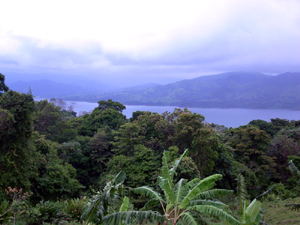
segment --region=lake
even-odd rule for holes
[[[205,121],[211,123],[219,124],[220,125],[224,125],[227,127],[236,127],[248,124],[251,120],[260,119],[269,122],[271,118],[278,118],[292,120],[300,120],[300,111],[285,110],[273,109],[265,109],[267,110],[259,109],[245,109],[233,108],[229,109],[211,108],[187,108],[195,113],[205,116]],[[126,110],[123,111],[123,114],[128,118],[132,117],[132,113],[136,111],[146,111],[162,113],[166,111],[173,112],[176,107],[172,106],[154,106],[132,105],[126,105]],[[66,102],[69,106],[71,102],[75,103],[74,107],[74,111],[78,113],[82,111],[90,112],[96,107],[98,106],[98,103],[67,101]],[[180,106],[176,108],[181,108]]]

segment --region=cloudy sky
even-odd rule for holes
[[[41,1],[25,0],[0,0],[0,72],[6,76],[7,81],[18,79],[80,79],[95,80],[105,82],[110,81],[135,85],[148,82],[166,83],[177,80],[230,71],[249,71],[262,72],[268,74],[277,74],[285,72],[300,72],[300,0],[199,0],[195,1],[157,0],[112,0],[108,1],[96,0],[77,1],[61,0]]]

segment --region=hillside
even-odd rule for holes
[[[111,99],[118,101],[124,104],[139,105],[162,105],[186,107],[205,107],[228,108],[250,108],[273,109],[277,108],[286,109],[300,109],[300,73],[286,73],[275,76],[270,76],[259,73],[235,72],[230,72],[217,75],[203,76],[188,80],[183,80],[175,83],[164,85],[155,85],[152,87],[146,87],[138,89],[133,88],[123,89],[118,91],[95,94],[91,94],[81,95],[83,94],[65,96],[64,98],[70,100],[98,101],[102,99],[106,100]]]

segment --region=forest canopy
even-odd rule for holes
[[[241,174],[246,181],[248,190],[248,198],[253,199],[276,183],[281,185],[280,197],[285,198],[299,195],[300,191],[296,175],[290,173],[287,162],[292,159],[296,166],[300,167],[299,143],[300,139],[300,121],[291,121],[283,119],[275,118],[268,122],[260,120],[254,120],[247,125],[236,128],[228,128],[221,125],[205,123],[204,116],[185,109],[175,108],[173,112],[166,112],[161,114],[141,111],[134,112],[129,120],[121,112],[126,108],[123,104],[110,100],[106,101],[100,100],[97,107],[89,114],[78,116],[72,111],[72,107],[66,107],[62,100],[47,100],[35,101],[31,93],[23,94],[8,89],[4,82],[4,76],[0,73],[0,144],[0,203],[11,200],[11,193],[15,193],[21,201],[24,195],[30,204],[37,207],[45,202],[66,201],[82,197],[92,197],[96,190],[101,190],[122,170],[127,177],[121,184],[133,188],[147,186],[154,190],[159,186],[157,178],[164,173],[161,160],[163,158],[172,164],[188,149],[174,174],[174,184],[182,178],[188,180],[203,179],[214,174],[220,174],[216,180],[215,188],[220,189],[236,190],[238,184],[237,177]],[[129,197],[133,208],[139,208],[147,201],[145,196],[141,196],[125,191]],[[21,220],[30,214],[26,213],[20,216]],[[0,219],[4,216],[1,206]],[[76,220],[82,220],[81,213]],[[221,176],[223,182],[217,182]]]

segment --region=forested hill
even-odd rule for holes
[[[143,89],[123,89],[118,91],[95,94],[83,94],[65,96],[65,100],[74,100],[95,101],[111,99],[127,104],[138,105],[163,105],[187,107],[206,107],[229,108],[262,108],[269,109],[273,108],[292,109],[300,109],[300,73],[286,73],[275,76],[270,76],[259,73],[235,72],[230,72],[217,75],[203,76],[194,79],[184,80],[174,83],[166,85],[155,85],[151,87]]]

